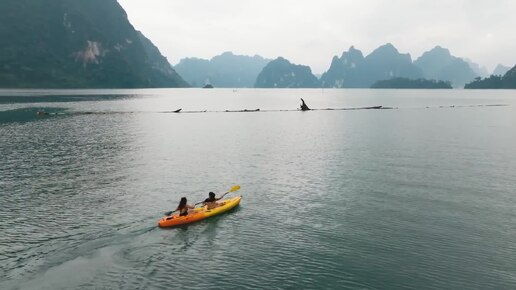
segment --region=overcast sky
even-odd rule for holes
[[[378,46],[390,42],[401,52],[410,53],[413,59],[437,45],[449,48],[453,55],[469,58],[491,70],[499,63],[513,67],[516,63],[516,1],[510,0],[319,0],[118,0],[129,15],[131,23],[153,41],[174,66],[181,58],[190,57],[210,58],[225,51],[232,51],[237,54],[252,55],[258,54],[268,58],[284,57],[295,63],[309,65],[316,74],[327,70],[333,56],[340,55],[352,45],[361,50],[366,55]]]

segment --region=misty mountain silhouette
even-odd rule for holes
[[[377,81],[395,78],[408,78],[417,79],[422,77],[421,69],[413,65],[410,54],[401,54],[392,44],[388,43],[379,47],[364,58],[362,52],[352,47],[339,58],[335,56],[328,71],[322,75],[321,80],[322,87],[335,88],[368,88]]]
[[[455,87],[462,87],[467,82],[471,81],[478,76],[466,61],[462,59],[451,55],[449,50],[440,46],[437,46],[426,52],[414,62],[415,65],[422,69],[425,78],[448,81]]]
[[[194,87],[201,87],[208,82],[216,87],[224,88],[230,88],[253,87],[258,75],[265,66],[270,60],[257,55],[252,57],[251,56],[235,55],[231,52],[226,52],[222,54],[214,57],[210,60],[195,58],[187,58],[183,59],[174,67],[181,76]]]
[[[506,75],[504,74],[512,68],[499,64],[498,64],[494,70],[492,74],[493,75],[497,75],[501,76]]]

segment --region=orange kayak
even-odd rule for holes
[[[213,216],[221,214],[230,210],[239,205],[242,196],[238,196],[233,198],[227,199],[220,202],[221,205],[214,209],[208,210],[206,206],[195,209],[186,216],[179,216],[179,213],[169,216],[162,218],[158,223],[159,227],[171,227],[193,223]]]

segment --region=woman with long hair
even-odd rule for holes
[[[194,209],[195,207],[187,203],[187,199],[186,197],[182,197],[176,210],[180,211],[179,212],[179,216],[184,216],[188,215],[190,209]]]

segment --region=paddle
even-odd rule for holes
[[[234,192],[240,189],[240,187],[241,186],[237,185],[235,186],[234,186],[227,192],[222,195],[219,199],[219,200],[223,198],[226,195],[231,192]],[[173,213],[179,210],[177,210],[176,208],[176,210],[167,212],[166,211],[165,216],[169,216]],[[198,205],[203,203],[205,201],[200,201],[202,202],[195,203],[194,206]]]

